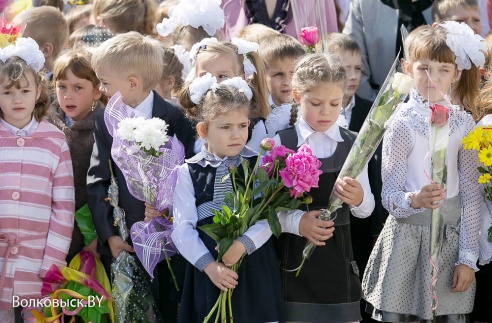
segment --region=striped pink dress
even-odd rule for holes
[[[12,310],[12,295],[16,295],[23,299],[40,298],[43,277],[52,264],[64,266],[71,239],[74,220],[74,195],[73,172],[69,150],[63,133],[44,119],[31,135],[24,137],[12,136],[0,122],[0,273],[5,271],[3,288],[0,297],[0,310]]]

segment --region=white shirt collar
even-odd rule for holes
[[[306,142],[308,138],[312,135],[317,133],[325,135],[331,139],[337,142],[342,142],[344,141],[340,133],[339,127],[336,123],[330,127],[327,131],[323,132],[318,132],[312,129],[310,125],[303,119],[302,115],[299,115],[299,120],[295,127],[297,128],[298,138],[298,146],[299,146]]]
[[[281,104],[280,106],[274,103],[273,98],[271,94],[270,94],[268,99],[268,103],[272,108],[274,107],[278,107],[286,105],[291,105],[291,103],[287,102]]]
[[[154,100],[154,94],[152,90],[147,97],[138,105],[134,108],[132,108],[128,106],[128,108],[134,110],[132,111],[136,111],[136,116],[142,116],[146,118],[151,118],[152,116],[152,111]]]
[[[9,132],[10,133],[15,136],[20,136],[22,137],[31,135],[37,128],[39,126],[39,122],[33,117],[32,117],[30,122],[24,127],[20,129],[6,122],[4,119],[0,118],[0,122]]]

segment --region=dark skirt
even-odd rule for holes
[[[303,250],[308,240],[293,234],[282,234],[277,242],[277,252],[281,261],[284,296],[286,303],[288,321],[316,322],[352,322],[361,320],[360,308],[361,290],[358,267],[353,257],[350,238],[350,224],[336,226],[333,237],[326,241],[326,246],[316,248],[311,256],[304,264],[298,278],[293,270],[300,265]]]
[[[238,284],[232,295],[232,307],[235,323],[261,323],[266,322],[285,321],[284,309],[278,263],[272,241],[270,240],[250,255],[245,255],[238,273]],[[212,282],[205,273],[201,272],[188,262],[186,268],[182,297],[179,312],[178,322],[185,323],[202,323],[219,297],[220,291]],[[198,230],[200,237],[212,255],[216,258],[218,253],[215,251],[216,243],[202,231]],[[198,222],[197,226],[212,223],[212,216]],[[214,315],[212,322],[216,319]]]

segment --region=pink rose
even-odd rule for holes
[[[441,127],[445,125],[449,118],[449,110],[448,108],[438,104],[434,104],[433,106],[430,106],[431,112],[430,121],[432,126],[433,125],[439,127]]]
[[[271,177],[272,173],[275,163],[275,160],[278,160],[279,163],[284,163],[286,159],[289,154],[293,153],[295,152],[291,150],[282,145],[278,145],[280,146],[275,146],[271,151],[262,158],[262,165],[261,167],[265,169],[265,170]]]
[[[301,43],[306,46],[313,46],[317,44],[319,40],[318,29],[317,27],[304,27],[299,34]]]
[[[319,176],[323,173],[319,169],[321,166],[321,162],[313,155],[311,150],[308,145],[305,144],[300,147],[298,151],[289,155],[285,161],[286,167],[279,172],[285,186],[289,188],[290,196],[296,198],[305,192],[309,192],[311,188],[318,187]]]

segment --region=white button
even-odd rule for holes
[[[14,255],[18,253],[18,248],[19,247],[15,246],[13,248],[12,246],[11,253],[12,254]]]
[[[26,141],[22,138],[18,138],[20,139],[17,139],[17,145],[21,147],[24,146],[25,142]]]
[[[12,195],[11,194],[13,200],[18,200],[20,196],[19,192],[13,192]]]

